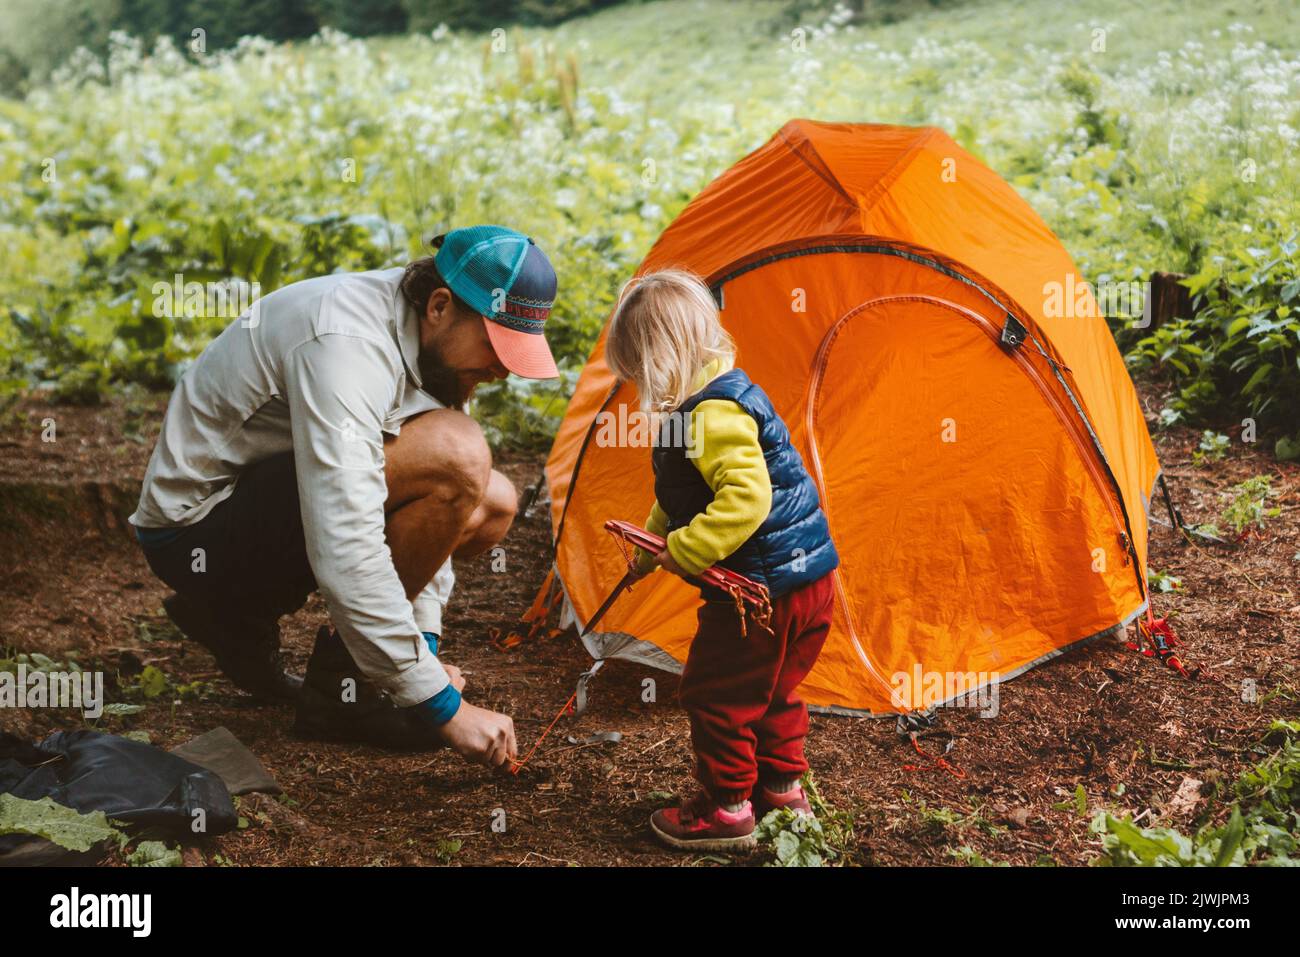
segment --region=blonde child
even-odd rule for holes
[[[808,767],[803,751],[809,715],[795,691],[816,660],[829,629],[832,611],[832,572],[839,562],[815,488],[782,420],[761,388],[734,364],[734,345],[723,328],[709,289],[698,277],[676,269],[642,275],[625,286],[607,336],[605,357],[613,373],[637,386],[643,408],[661,422],[653,457],[656,502],[646,522],[648,529],[667,538],[660,555],[638,554],[638,570],[644,574],[658,568],[689,577],[716,563],[767,585],[773,605],[768,628],[750,618],[745,626],[731,597],[703,584],[698,626],[681,679],[679,696],[690,717],[696,776],[703,790],[680,806],[656,811],[649,822],[656,836],[673,847],[722,851],[754,846],[755,819],[776,806],[811,814],[799,780]]]

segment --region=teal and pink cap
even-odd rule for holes
[[[557,277],[549,260],[529,236],[499,225],[479,225],[454,230],[433,240],[436,267],[444,282],[457,297],[483,316],[489,340],[502,364],[511,372],[525,378],[541,379],[557,377],[558,370],[542,330],[556,297]]]

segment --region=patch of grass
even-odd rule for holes
[[[989,836],[996,836],[1004,832],[1006,828],[991,821],[986,817],[978,804],[974,804],[968,813],[945,807],[932,807],[923,799],[915,799],[905,791],[902,798],[905,804],[910,804],[924,834],[943,843],[951,843],[964,831],[972,828]]]

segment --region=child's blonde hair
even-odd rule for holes
[[[734,358],[735,345],[721,323],[718,310],[708,286],[696,275],[683,269],[663,269],[632,279],[622,287],[606,340],[605,359],[614,375],[637,385],[643,411],[654,413],[670,412],[689,398],[697,375],[715,358]]]

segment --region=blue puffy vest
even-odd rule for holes
[[[797,450],[791,445],[787,428],[761,387],[751,381],[743,370],[732,368],[685,401],[663,424],[653,454],[656,499],[668,517],[668,532],[686,526],[712,502],[713,492],[687,454],[687,442],[683,441],[683,426],[689,424],[691,412],[701,402],[713,399],[731,399],[756,421],[772,488],[772,502],[768,516],[753,535],[721,565],[766,585],[773,599],[819,579],[840,564],[814,484]],[[704,588],[705,598],[716,598],[715,589]]]

